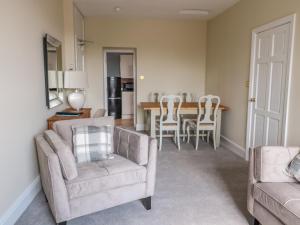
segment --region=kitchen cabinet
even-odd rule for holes
[[[133,78],[133,55],[120,55],[120,70],[121,78]]]

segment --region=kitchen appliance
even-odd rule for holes
[[[126,82],[122,83],[122,91],[129,91],[133,92],[134,90],[134,83],[132,82]]]
[[[132,119],[134,115],[134,84],[133,79],[122,79],[122,119]]]
[[[107,86],[108,114],[110,116],[114,116],[115,119],[121,119],[122,117],[122,108],[121,89],[121,78],[119,77],[107,77]]]

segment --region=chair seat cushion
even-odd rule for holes
[[[123,186],[135,184],[140,183],[144,183],[146,180],[146,168],[135,163],[121,156],[114,154],[114,158],[112,159],[102,161],[85,163],[78,165],[78,177],[70,181],[66,181],[66,184],[69,196],[70,199],[79,198],[84,196],[93,194],[116,188]]]
[[[300,185],[296,183],[258,183],[254,185],[254,199],[262,205],[278,218],[285,224],[289,225],[296,224],[300,224]]]

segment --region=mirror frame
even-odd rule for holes
[[[64,103],[64,100],[61,100],[60,103],[57,104],[51,107],[50,105],[49,94],[49,80],[48,61],[48,50],[47,45],[50,44],[57,48],[60,46],[62,46],[62,42],[56,39],[50,35],[49,34],[45,34],[45,35],[43,38],[43,44],[44,62],[44,66],[45,84],[46,104],[46,105],[48,108],[49,109],[56,107]],[[63,81],[64,83],[64,78]],[[62,88],[63,90],[63,87]]]

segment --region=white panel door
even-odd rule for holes
[[[289,59],[289,46],[290,24],[286,24],[257,34],[256,43],[255,68],[253,84],[253,96],[250,100],[250,104],[253,104],[252,111],[252,127],[250,147],[255,147],[265,145],[273,146],[282,145],[283,141],[283,132],[282,132],[285,113],[286,85],[288,81],[288,73],[287,71]]]

